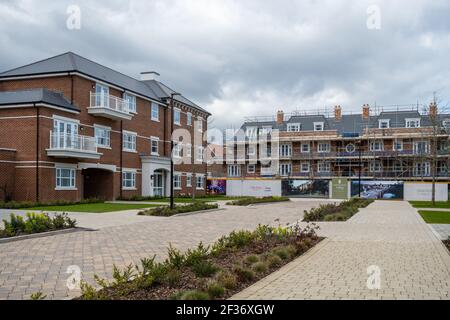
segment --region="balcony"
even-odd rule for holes
[[[90,92],[90,106],[88,109],[88,113],[94,116],[105,117],[114,120],[131,120],[133,116],[129,109],[128,103],[123,99],[110,95],[104,94],[94,93]]]
[[[47,155],[52,157],[65,158],[88,159],[94,159],[96,160],[100,159],[101,154],[97,152],[96,142],[94,137],[90,137],[79,135],[74,135],[63,133],[64,134],[50,132],[50,147],[47,151]]]

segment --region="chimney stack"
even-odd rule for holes
[[[363,107],[363,116],[362,114],[363,119],[367,120],[368,118],[369,120],[370,114],[370,106],[368,104],[364,104]]]
[[[284,122],[284,112],[281,110],[277,112],[277,124],[283,124]]]
[[[142,72],[140,73],[141,77],[141,81],[146,81],[155,80],[161,75],[157,72],[153,71],[148,71],[150,72]]]
[[[340,121],[342,117],[342,109],[340,105],[336,105],[338,106],[335,106],[334,114],[335,120]]]
[[[429,106],[429,116],[432,116],[433,117],[437,116],[438,110],[436,102],[431,102]]]

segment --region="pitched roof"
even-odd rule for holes
[[[0,73],[0,78],[4,78],[46,74],[50,74],[72,72],[78,72],[93,78],[122,88],[133,93],[138,94],[155,101],[163,102],[162,98],[170,97],[170,93],[175,92],[161,82],[141,81],[95,62],[71,52],[67,52],[53,57]],[[175,99],[189,105],[203,112],[209,113],[205,110],[181,95]]]
[[[64,97],[61,93],[57,93],[43,88],[39,88],[41,89],[37,89],[14,91],[0,92],[0,105],[17,105],[21,104],[44,103],[74,111],[80,111],[77,107],[73,105],[67,100]]]
[[[172,93],[176,93],[176,91],[175,91],[159,81],[155,80],[149,80],[147,81],[142,81],[161,99],[166,99],[170,98]],[[175,100],[182,103],[199,110],[208,114],[210,114],[210,113],[193,102],[182,95],[176,95],[178,96],[174,96],[174,100]]]

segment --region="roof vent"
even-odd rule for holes
[[[157,72],[153,71],[150,71],[146,72],[142,72],[140,73],[141,77],[141,81],[146,81],[155,80],[161,75]]]

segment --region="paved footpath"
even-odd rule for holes
[[[450,255],[444,246],[420,217],[415,209],[406,202],[378,201],[356,215],[347,222],[331,223],[320,223],[321,229],[320,234],[329,237],[306,254],[259,282],[233,297],[233,299],[446,299],[450,299]],[[380,271],[380,289],[367,289],[368,266],[378,266]]]
[[[71,214],[77,217],[80,226],[85,227],[98,228],[98,231],[87,231],[0,244],[0,299],[28,299],[32,293],[41,291],[51,299],[61,299],[79,296],[79,290],[69,291],[65,283],[70,275],[66,273],[68,266],[76,265],[81,268],[85,280],[92,283],[94,274],[110,279],[114,264],[122,268],[131,263],[138,263],[142,257],[151,257],[156,254],[159,259],[164,259],[169,242],[183,250],[196,246],[199,242],[210,243],[236,229],[253,229],[259,224],[278,224],[275,220],[280,219],[279,223],[286,224],[303,218],[303,211],[319,205],[324,200],[302,200],[293,202],[249,207],[229,207],[225,210],[185,216],[167,218],[155,217],[136,217],[137,211],[107,214]]]

